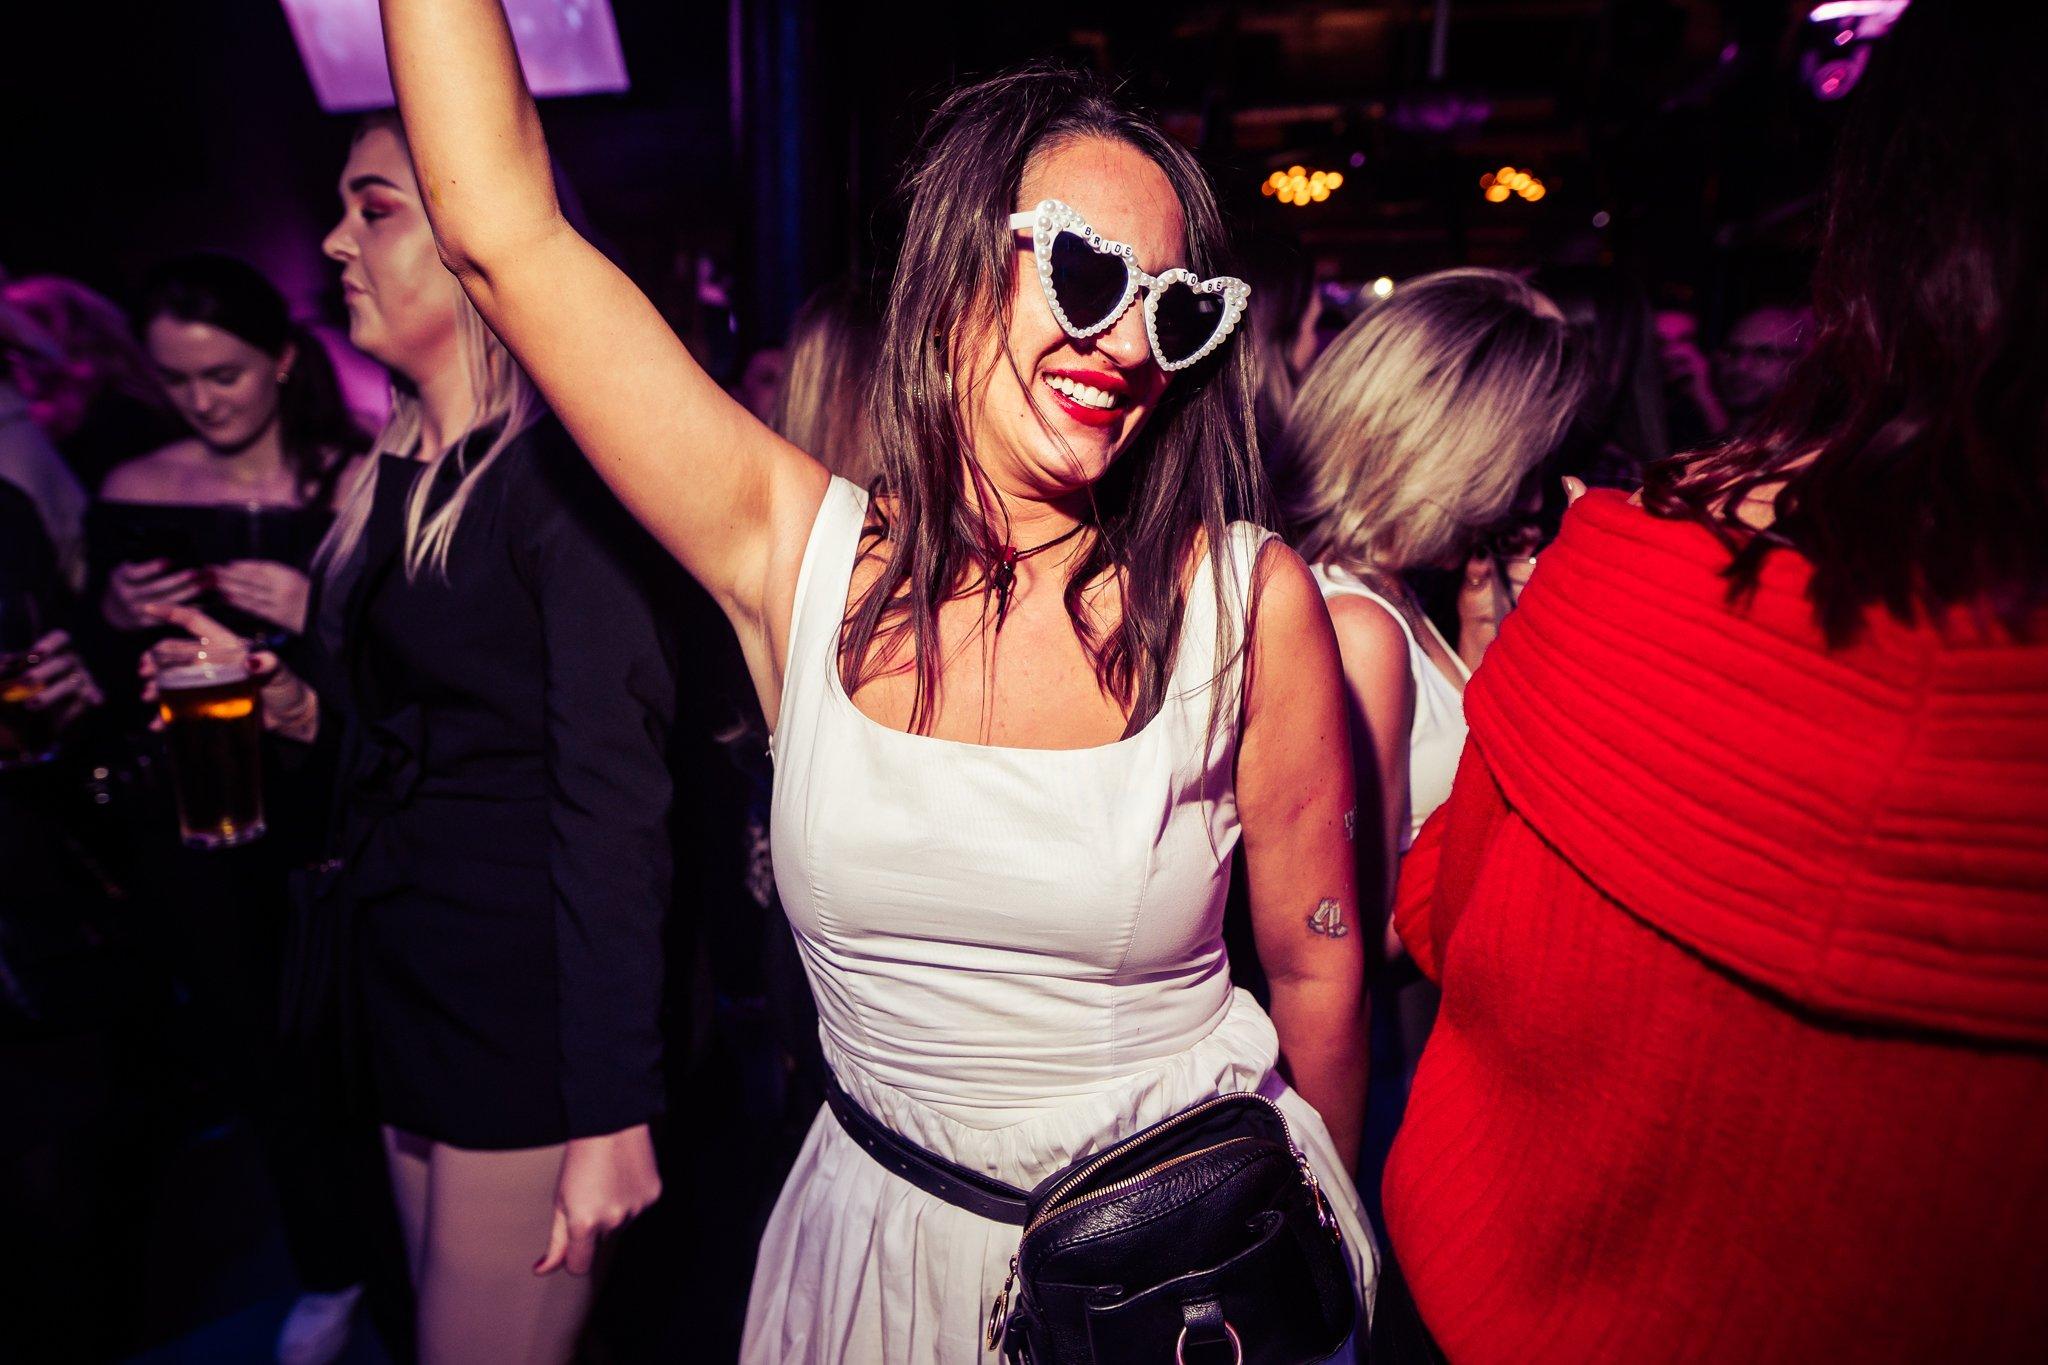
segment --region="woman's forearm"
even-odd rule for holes
[[[457,273],[489,272],[491,263],[562,226],[547,150],[534,102],[527,91],[501,0],[382,0],[384,33],[393,82],[424,202],[444,259]]]
[[[1320,1113],[1348,1170],[1356,1167],[1362,1141],[1368,1069],[1368,1020],[1364,995],[1355,982],[1309,979],[1292,981],[1278,977],[1271,982],[1271,1010],[1290,1084]]]

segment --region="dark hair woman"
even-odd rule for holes
[[[1026,1189],[1077,1157],[1222,1091],[1263,1090],[1288,1114],[1345,1230],[1358,1294],[1371,1288],[1370,1244],[1348,1173],[1360,1129],[1364,1042],[1346,717],[1334,641],[1302,562],[1231,515],[1261,509],[1247,352],[1230,342],[1246,291],[1219,271],[1223,235],[1212,189],[1188,152],[1081,75],[1039,68],[981,83],[942,103],[909,175],[906,244],[888,298],[873,404],[881,492],[872,499],[757,423],[699,370],[650,304],[562,220],[549,191],[548,155],[496,0],[389,0],[383,9],[395,80],[443,254],[619,495],[723,605],[739,634],[774,741],[772,833],[776,878],[819,1000],[824,1051],[846,1105],[818,1118],[761,1243],[742,1356],[749,1360],[975,1360],[1021,1229],[934,1193],[868,1154],[842,1122]],[[1230,856],[1241,836],[1274,1013],[1231,989],[1220,933]]]
[[[148,278],[136,325],[160,382],[192,434],[115,468],[107,477],[91,522],[102,611],[117,631],[155,629],[148,605],[198,602],[244,633],[287,637],[303,631],[308,589],[307,562],[330,521],[341,477],[368,444],[343,403],[332,365],[322,345],[292,321],[283,297],[258,271],[233,257],[197,255],[168,262]]]
[[[134,327],[160,384],[191,434],[113,468],[88,519],[101,615],[118,632],[138,637],[164,630],[152,605],[200,604],[231,629],[283,648],[306,630],[310,558],[333,517],[335,488],[368,444],[342,403],[330,360],[321,345],[292,321],[285,298],[258,270],[230,256],[197,255],[167,261],[146,278]],[[279,1052],[275,1033],[287,931],[287,880],[292,868],[314,859],[330,793],[326,774],[304,765],[273,763],[265,791],[267,835],[255,844],[228,852],[196,852],[177,844],[168,793],[136,810],[132,836],[154,923],[163,935],[195,1038],[188,1048],[254,1118],[303,1292],[280,1334],[286,1358],[305,1358],[308,1343],[325,1339],[338,1350],[366,1278],[373,1225],[363,1216],[361,1192],[374,1187],[353,1130],[336,1116],[338,1079]],[[122,756],[142,772],[163,772],[155,740],[136,733]],[[105,672],[133,690],[132,653]]]
[[[1465,697],[1472,739],[1451,797],[1408,859],[1396,914],[1403,941],[1445,991],[1385,1182],[1388,1229],[1423,1318],[1451,1359],[2033,1360],[2048,1329],[2047,1170],[2039,1154],[2048,1090],[2048,427],[2038,383],[2048,360],[2048,198],[2038,181],[1983,172],[2029,155],[2048,111],[2036,66],[2048,23],[2031,8],[1914,4],[1875,57],[1840,147],[1816,292],[1821,339],[1763,424],[1725,449],[1655,467],[1641,507],[1610,491],[1581,498]]]

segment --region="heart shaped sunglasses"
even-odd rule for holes
[[[1224,275],[1204,280],[1178,267],[1153,277],[1137,265],[1133,247],[1101,237],[1074,209],[1049,198],[1032,210],[1011,215],[1010,229],[1031,234],[1039,279],[1049,307],[1067,334],[1081,340],[1111,328],[1143,291],[1143,312],[1150,348],[1162,370],[1172,372],[1194,365],[1222,345],[1242,318],[1251,290],[1243,280]]]

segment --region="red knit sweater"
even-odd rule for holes
[[[2048,1359],[2048,642],[2022,645],[1960,620],[1940,632],[1875,618],[1861,643],[1831,654],[1814,631],[1802,561],[1775,555],[1752,606],[1726,606],[1723,550],[1699,527],[1654,518],[1615,494],[1582,499],[1466,694],[1471,737],[1453,792],[1407,859],[1395,917],[1405,943],[1445,994],[1385,1178],[1387,1228],[1424,1318],[1453,1361],[1978,1361]]]

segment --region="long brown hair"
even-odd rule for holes
[[[2041,7],[1928,2],[1911,6],[1876,54],[1840,143],[1815,288],[1818,340],[1754,431],[1721,448],[1652,466],[1644,497],[1654,512],[1705,523],[1731,548],[1731,597],[1751,593],[1770,550],[1790,548],[1813,565],[1809,596],[1831,645],[1855,639],[1870,609],[1881,606],[1903,622],[1940,617],[1949,607],[1981,608],[2019,634],[2048,599],[2048,410],[2041,379],[2048,371],[2048,194],[2030,166],[2047,119],[2037,65],[2048,31]],[[1782,480],[1771,527],[1753,531],[1739,516],[1745,497]]]
[[[938,605],[988,576],[1008,530],[987,524],[1002,506],[975,459],[961,404],[987,380],[988,372],[952,374],[949,342],[982,324],[1007,337],[1016,247],[1007,222],[1032,161],[1078,139],[1103,138],[1127,144],[1154,160],[1174,188],[1185,218],[1190,268],[1206,278],[1221,271],[1226,237],[1212,188],[1193,156],[1150,117],[1122,105],[1098,79],[1079,70],[1038,63],[955,91],[938,106],[904,180],[908,209],[902,249],[887,302],[873,398],[882,492],[895,500],[894,525],[881,525],[883,567],[848,615],[842,633],[841,675],[849,692],[888,668],[905,637],[914,649],[917,687],[910,728],[926,731],[936,715],[940,659]],[[1095,534],[1077,556],[1064,592],[1065,605],[1103,688],[1129,711],[1133,730],[1157,712],[1174,666],[1191,550],[1203,533],[1218,588],[1218,673],[1236,649],[1225,531],[1232,516],[1270,523],[1253,432],[1253,380],[1249,350],[1240,343],[1175,376],[1157,410],[1093,489]],[[1115,626],[1102,628],[1083,604],[1083,590],[1113,573],[1121,580],[1122,612]]]

